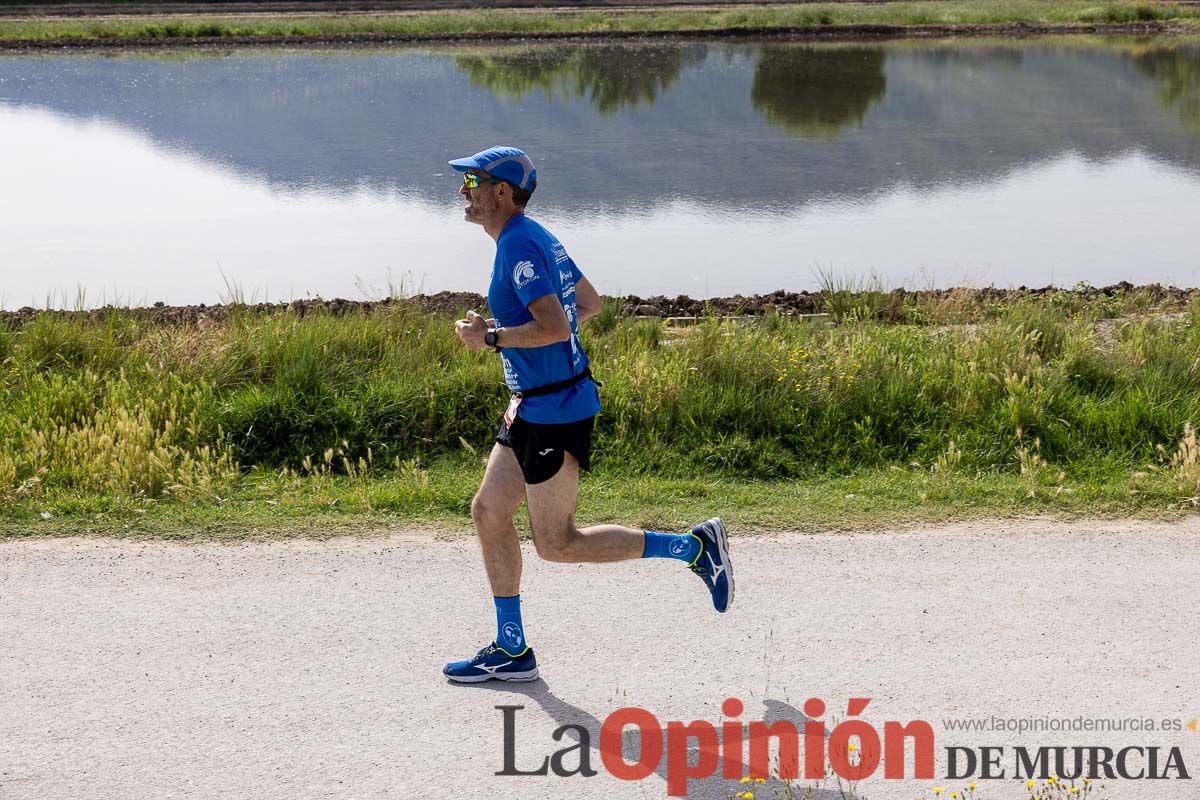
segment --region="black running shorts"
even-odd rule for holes
[[[591,439],[595,418],[591,417],[575,422],[560,424],[531,423],[517,416],[510,430],[502,418],[496,440],[498,444],[511,448],[520,465],[526,484],[544,483],[558,473],[564,462],[564,451],[572,454],[584,471],[590,468]]]

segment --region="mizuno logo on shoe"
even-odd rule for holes
[[[511,660],[500,664],[492,666],[478,665],[478,668],[490,674],[495,674],[496,671],[503,667],[510,665],[514,663]]]
[[[540,456],[544,456],[553,451],[554,448],[547,448],[547,449],[540,451],[539,451],[538,455]]]
[[[709,561],[713,581],[715,582],[717,578],[725,569],[725,565],[717,565],[711,554],[707,553],[705,554]]]

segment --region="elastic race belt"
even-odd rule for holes
[[[534,397],[547,395],[559,392],[592,377],[589,366],[582,372],[568,379],[554,383],[521,391],[513,392],[514,396],[522,398]]]

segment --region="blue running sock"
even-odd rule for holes
[[[697,538],[689,534],[670,534],[646,530],[645,535],[645,542],[642,558],[673,558],[689,563],[695,560],[700,551],[702,545]]]
[[[493,597],[497,614],[497,629],[496,644],[507,653],[514,656],[521,654],[527,647],[520,609],[520,594],[509,597]]]

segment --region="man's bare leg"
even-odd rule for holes
[[[553,478],[539,484],[526,484],[512,450],[496,444],[490,456],[483,483],[471,506],[497,608],[498,634],[495,643],[483,649],[472,659],[447,664],[442,672],[453,681],[473,683],[494,679],[524,681],[537,679],[538,669],[532,648],[527,645],[520,616],[519,591],[522,558],[512,517],[524,495],[529,511],[535,547],[542,559],[564,562],[610,562],[645,557],[669,557],[687,560],[687,556],[674,546],[685,542],[700,549],[690,566],[705,581],[718,611],[725,611],[732,599],[733,583],[728,558],[724,527],[718,518],[695,526],[689,536],[652,533],[616,525],[598,525],[579,530],[574,523],[578,489],[579,465],[573,456],[564,452],[564,464]],[[665,541],[671,553],[646,547],[653,542],[660,549]],[[698,564],[700,554],[708,560],[708,568]]]
[[[546,560],[564,562],[608,562],[641,558],[645,545],[645,531],[616,525],[602,525],[590,526],[581,530],[575,527],[574,518],[577,502],[579,474],[579,462],[569,453],[564,453],[564,464],[555,476],[545,482],[524,486],[535,546],[539,555]]]
[[[522,567],[522,558],[513,518],[525,494],[525,483],[520,467],[511,448],[496,444],[492,449],[481,485],[472,502],[472,516],[476,532],[480,542],[486,571],[493,594],[499,598],[519,595]]]
[[[727,532],[719,518],[710,519],[692,528],[690,535],[676,535],[638,530],[616,525],[600,525],[579,529],[574,524],[578,488],[579,468],[576,458],[565,452],[563,466],[555,476],[543,483],[526,485],[525,489],[535,547],[544,560],[566,562],[609,562],[646,557],[671,557],[686,562],[703,580],[711,595],[715,609],[724,613],[732,602],[734,588],[732,568],[729,561]]]

